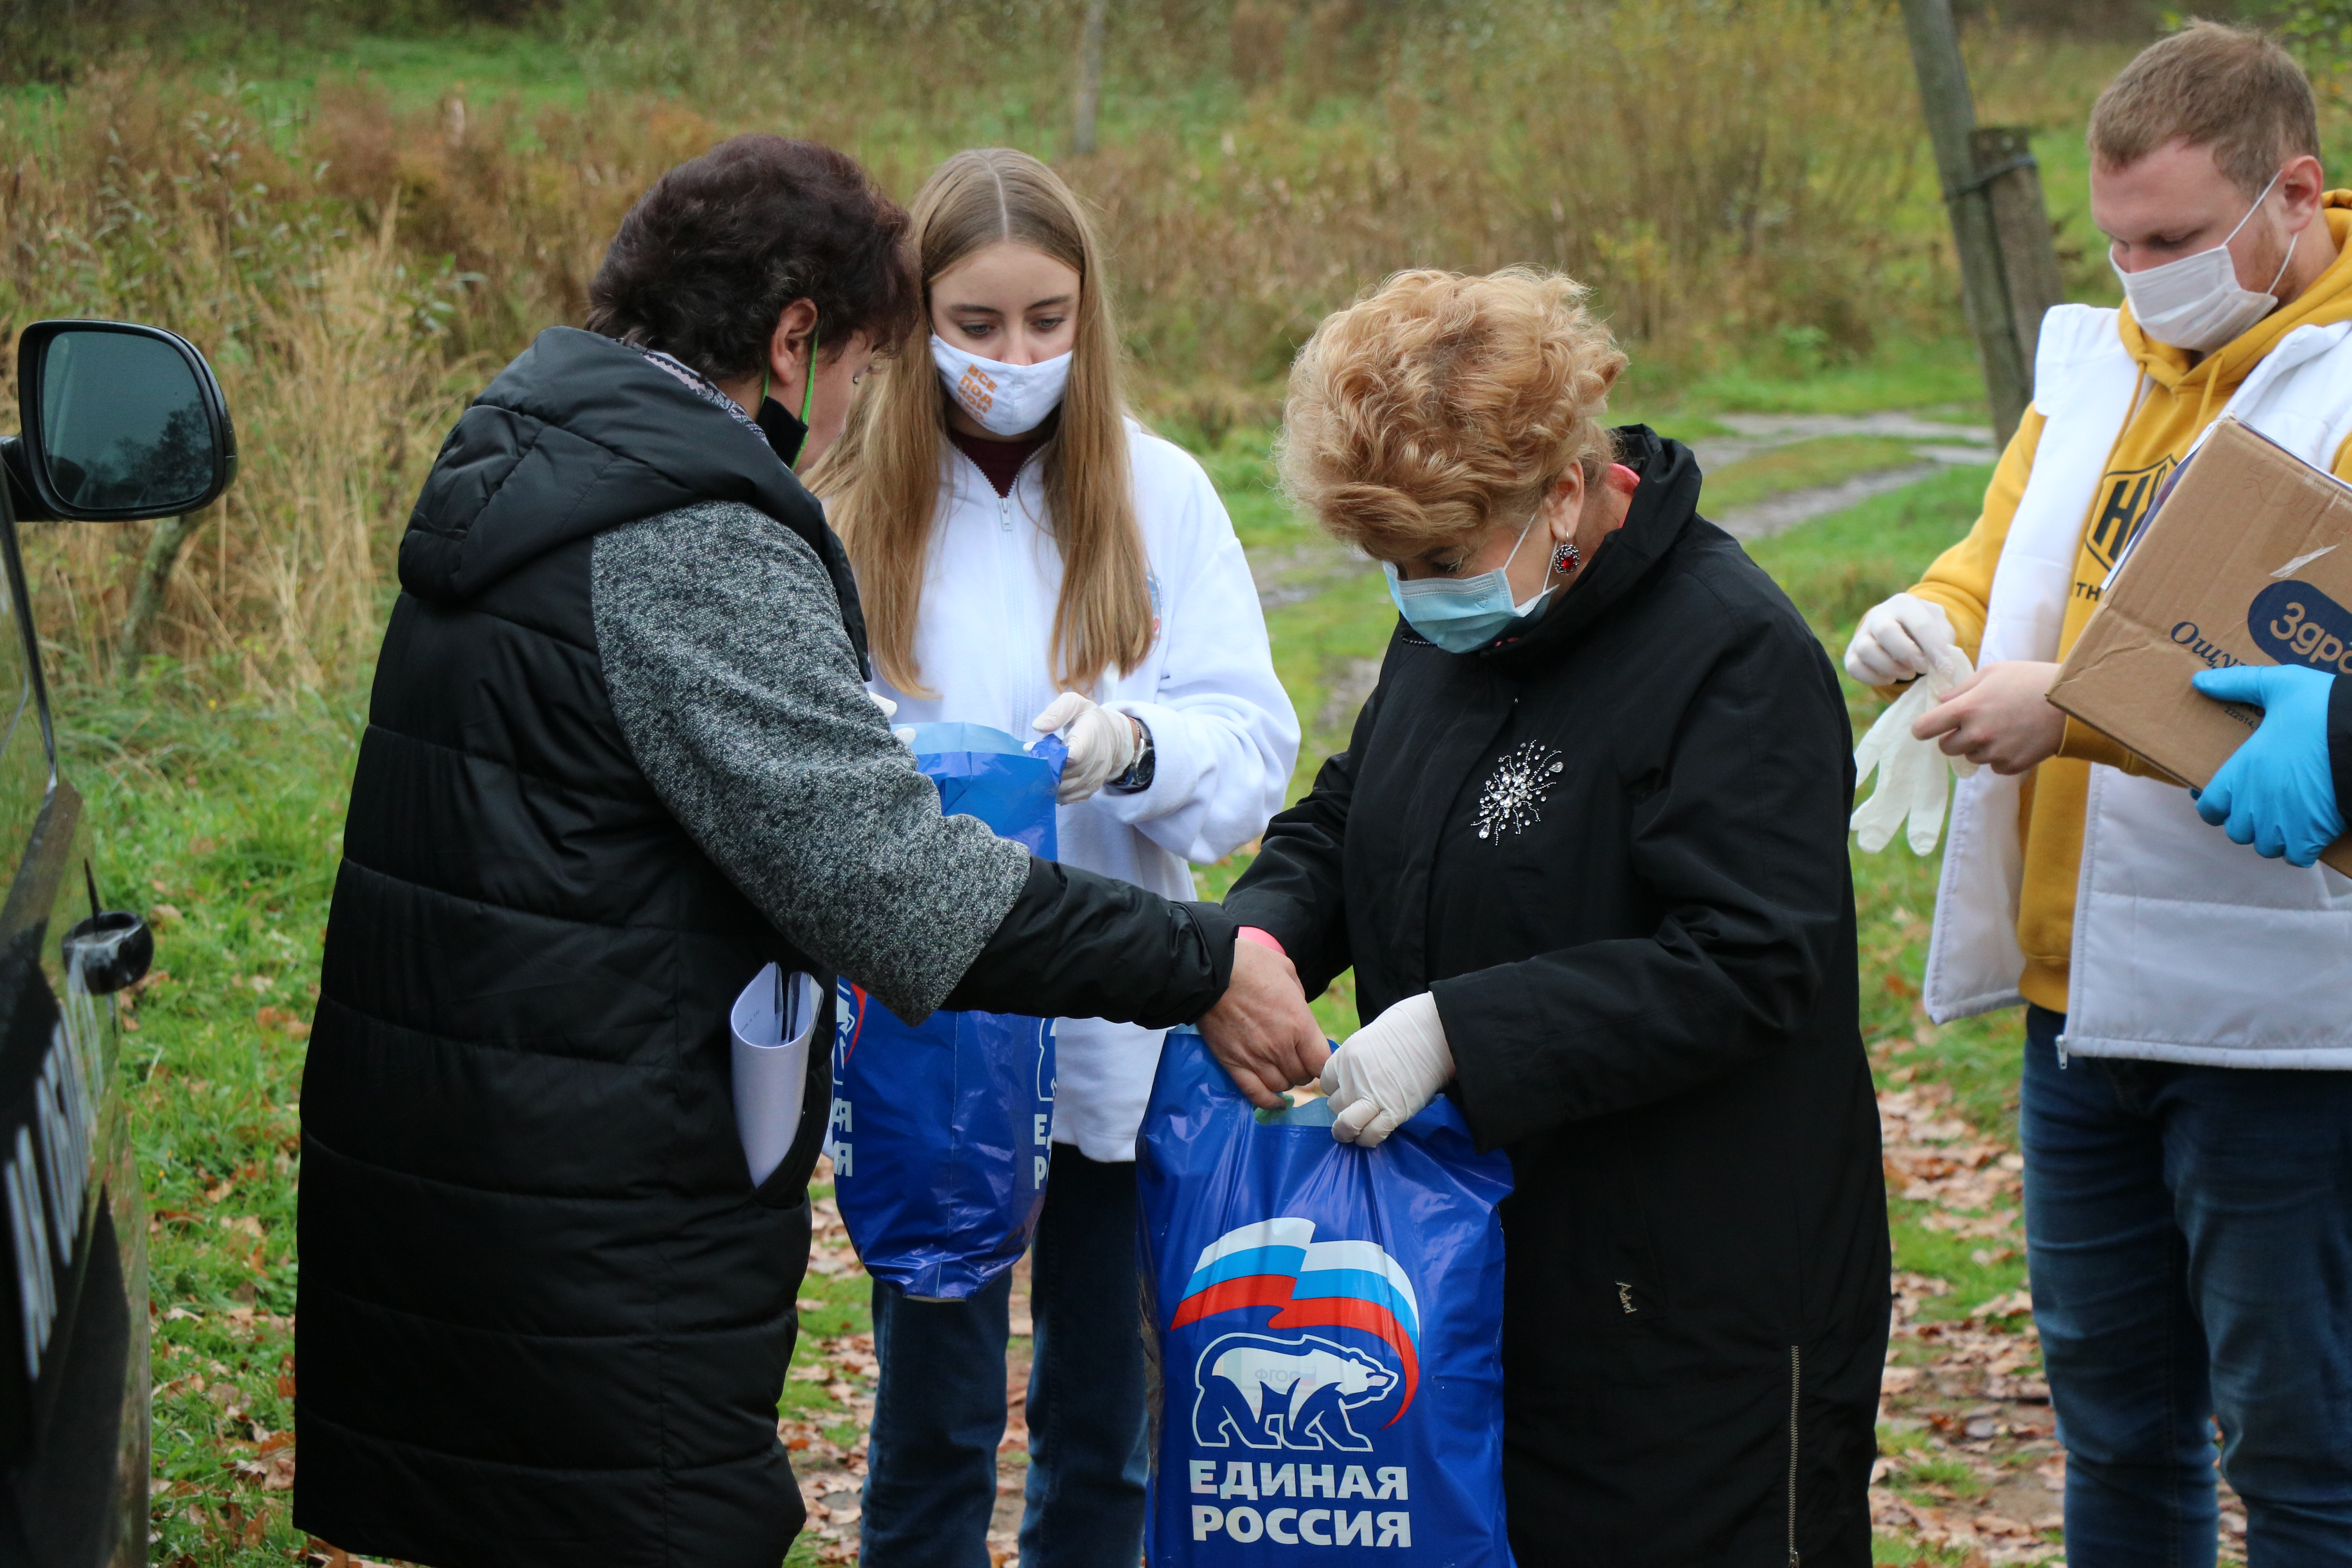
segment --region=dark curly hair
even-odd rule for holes
[[[877,344],[896,344],[920,316],[920,289],[906,242],[910,219],[849,156],[814,142],[755,132],[735,137],[663,174],[625,216],[591,285],[588,330],[667,353],[716,380],[739,378],[761,367],[781,311],[795,299],[808,298],[817,309],[820,342],[835,353],[860,331]]]

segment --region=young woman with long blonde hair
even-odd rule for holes
[[[1282,802],[1300,739],[1294,711],[1276,677],[1248,565],[1213,487],[1194,459],[1128,417],[1118,385],[1118,347],[1099,246],[1079,200],[1045,163],[1001,148],[961,153],[933,171],[912,205],[925,321],[866,386],[845,436],[810,479],[845,542],[865,604],[880,696],[897,703],[898,722],[974,721],[1027,736],[1058,730],[1070,744],[1057,827],[1061,859],[1179,899],[1192,896],[1189,863],[1215,860],[1257,835]],[[1141,1345],[1136,1324],[1134,1141],[1156,1063],[1159,1033],[1097,1019],[1058,1021],[1058,1089],[1045,1208],[1031,1262],[1034,1352],[1027,1402],[1031,1458],[1019,1552],[1025,1568],[1131,1568],[1140,1553],[1145,1466]],[[880,1377],[862,1519],[867,1568],[985,1565],[1003,1400],[1010,1276],[967,1302],[916,1302],[877,1282],[874,1310]]]

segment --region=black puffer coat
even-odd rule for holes
[[[1325,763],[1311,795],[1276,819],[1226,909],[1283,941],[1312,992],[1352,963],[1364,1019],[1424,990],[1433,992],[1457,1063],[1457,1100],[1482,1143],[1508,1149],[1517,1185],[1506,1208],[1506,1477],[1513,1545],[1522,1563],[1602,1568],[1769,1568],[1870,1561],[1866,1491],[1888,1306],[1888,1252],[1874,1096],[1857,1024],[1855,925],[1847,855],[1851,738],[1835,675],[1803,619],[1734,541],[1696,515],[1700,473],[1687,450],[1636,426],[1619,433],[1623,458],[1643,475],[1628,517],[1563,603],[1521,641],[1468,657],[1441,651],[1400,625],[1348,751]]]

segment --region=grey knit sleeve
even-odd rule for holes
[[[604,679],[622,732],[651,785],[692,837],[781,931],[809,953],[866,987],[902,1017],[918,1021],[941,1004],[1012,908],[1029,873],[1029,855],[970,817],[942,817],[938,794],[864,689],[830,580],[810,545],[762,513],[742,503],[709,501],[607,531],[594,541],[592,567],[593,622]]]

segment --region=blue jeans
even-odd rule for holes
[[[1070,1145],[1055,1144],[1031,1265],[1034,1354],[1026,1394],[1031,1458],[1018,1546],[1022,1568],[1133,1568],[1140,1559],[1147,1474],[1134,1165],[1091,1161]],[[988,1568],[985,1539],[996,1496],[996,1454],[1006,1423],[1005,1356],[1011,1279],[1009,1273],[964,1302],[917,1302],[877,1280],[872,1292],[876,1348],[880,1365],[862,1513],[864,1568]]]
[[[2068,1471],[2064,1508],[2067,1561],[2076,1568],[2208,1568],[2217,1559],[2214,1421],[2221,1426],[2221,1468],[2246,1503],[2251,1568],[2352,1564],[2352,1072],[2210,1067],[2057,1054],[2065,1016],[2029,1007],[2021,1108],[2029,1265],[2036,1318]]]

